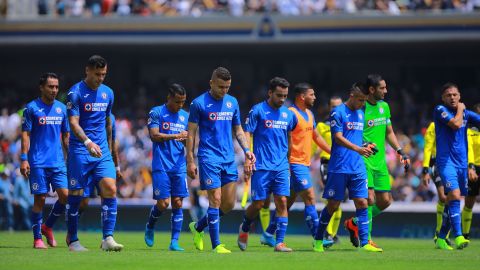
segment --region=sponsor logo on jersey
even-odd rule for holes
[[[266,128],[284,129],[287,129],[288,123],[289,122],[277,120],[265,120],[264,124]]]
[[[62,123],[63,117],[55,116],[43,116],[38,118],[38,123],[41,125],[58,125]]]
[[[370,127],[374,126],[374,121],[372,120],[368,120],[367,125],[368,123],[369,128]]]
[[[212,121],[229,121],[233,119],[233,112],[210,112],[208,115],[209,120]]]
[[[347,122],[346,125],[347,129],[350,130],[363,130],[363,128],[364,124],[361,122]]]
[[[39,116],[38,121],[40,125],[45,125],[46,123],[46,117],[40,117]]]
[[[170,128],[170,123],[168,122],[163,122],[162,124],[162,128],[165,130],[169,130]]]
[[[106,111],[108,106],[108,103],[85,103],[84,108],[84,110],[88,112],[97,111]]]
[[[180,132],[184,131],[186,127],[185,126],[184,124],[180,123],[167,122],[163,122],[162,125],[162,129],[164,130],[168,130],[176,132]]]

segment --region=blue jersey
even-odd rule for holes
[[[162,142],[153,142],[153,148],[152,171],[178,172],[182,172],[186,170],[186,165],[184,147],[184,143],[174,140],[169,140]],[[170,112],[165,104],[153,108],[149,113],[148,124],[148,128],[158,128],[160,133],[169,134],[177,134],[187,130],[187,125],[188,113],[182,109],[177,113]]]
[[[342,103],[341,105],[333,109],[329,118],[331,130],[332,140],[331,156],[328,171],[334,173],[347,173],[351,174],[358,173],[362,173],[366,171],[362,156],[356,152],[336,143],[334,136],[337,132],[342,132],[343,136],[349,141],[354,144],[361,147],[363,142],[364,114],[362,110],[352,110]]]
[[[480,125],[480,115],[468,110],[465,110],[463,116],[463,122],[461,128],[455,130],[449,127],[447,124],[456,114],[456,109],[450,108],[443,105],[438,105],[434,111],[435,134],[436,138],[436,162],[437,166],[443,166],[450,164],[458,168],[467,168],[468,164],[467,155],[467,128],[468,122],[478,126]]]
[[[199,130],[199,136],[200,140],[198,150],[198,157],[208,161],[223,163],[229,163],[234,161],[234,152],[232,136],[232,127],[241,125],[239,108],[237,100],[233,97],[227,94],[220,100],[214,99],[208,91],[198,97],[191,103],[190,108],[189,122],[198,124]]]
[[[28,154],[28,158],[30,166],[35,167],[41,167],[45,168],[65,166],[65,162],[61,142],[61,133],[69,132],[69,127],[66,108],[64,104],[56,100],[52,105],[47,105],[39,98],[29,102],[23,112],[22,131],[30,132],[30,146]]]
[[[79,123],[87,137],[100,147],[103,155],[110,155],[110,150],[108,146],[106,127],[106,119],[111,113],[114,97],[113,91],[107,86],[103,84],[96,90],[90,89],[84,81],[82,81],[72,86],[67,95],[67,108],[68,116],[79,116]],[[69,153],[89,155],[89,152],[82,142],[75,136],[70,136]]]
[[[272,108],[266,100],[254,106],[247,117],[245,125],[245,130],[253,135],[253,151],[256,157],[256,162],[255,166],[257,170],[262,170],[277,171],[289,169],[288,156],[288,132],[292,131],[297,126],[297,119],[291,111],[287,107],[282,106],[278,109]]]

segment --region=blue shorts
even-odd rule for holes
[[[153,171],[152,174],[153,182],[152,180],[153,192],[153,199],[157,200],[164,199],[172,197],[179,197],[184,198],[189,196],[188,188],[187,183],[186,172],[179,172],[181,173],[173,172],[157,171]]]
[[[309,189],[311,186],[312,188],[312,182],[310,172],[310,168],[307,166],[299,164],[290,164],[290,170],[291,174],[290,183],[291,186],[295,192],[298,192]]]
[[[60,188],[68,189],[66,166],[55,168],[45,168],[31,167],[30,172],[29,179],[31,195],[32,194],[36,195],[41,194],[45,194],[49,192],[51,187],[53,191],[54,190]]]
[[[252,201],[259,201],[264,200],[272,193],[278,196],[290,196],[290,173],[288,169],[285,170],[278,171],[260,170],[254,171],[251,180],[251,195]]]
[[[348,173],[335,173],[329,172],[326,185],[324,191],[323,198],[327,199],[331,199],[335,200],[340,201],[344,200],[345,196],[345,189],[348,188],[349,194],[349,199],[360,198],[368,198],[368,181],[366,172],[350,174]]]
[[[457,168],[452,165],[448,164],[444,166],[437,166],[438,172],[440,176],[446,194],[456,189],[460,189],[461,195],[466,196],[468,192],[468,169],[464,168]]]
[[[74,190],[84,189],[89,186],[98,184],[99,181],[104,178],[109,178],[116,179],[116,172],[114,163],[110,154],[102,156],[101,158],[97,158],[86,155],[72,154],[68,154],[68,183],[69,189]]]
[[[216,163],[209,161],[202,161],[200,158],[198,162],[199,168],[200,184],[202,190],[209,190],[219,188],[229,183],[238,181],[238,174],[236,165],[234,161],[227,163]]]

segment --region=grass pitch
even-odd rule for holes
[[[205,250],[201,252],[194,249],[190,232],[183,232],[180,241],[181,246],[185,248],[186,252],[176,252],[168,251],[169,233],[155,233],[155,247],[147,248],[143,240],[143,232],[117,232],[115,239],[126,246],[122,252],[102,252],[99,248],[102,233],[80,232],[79,236],[83,245],[89,248],[90,252],[78,253],[69,253],[64,242],[65,232],[55,233],[60,247],[44,250],[33,250],[32,245],[32,236],[30,232],[12,233],[0,232],[0,269],[36,269],[60,269],[64,270],[85,269],[110,269],[114,270],[131,269],[213,269],[240,269],[244,270],[261,269],[287,269],[291,270],[304,269],[369,269],[380,269],[384,270],[399,269],[473,269],[480,264],[480,244],[474,239],[468,248],[461,250],[448,251],[436,250],[431,239],[402,239],[380,238],[374,240],[385,249],[384,253],[370,253],[360,252],[353,248],[347,238],[341,238],[341,242],[322,254],[314,253],[311,248],[311,238],[307,236],[287,235],[286,239],[287,245],[295,250],[292,254],[274,253],[272,248],[259,245],[259,234],[250,235],[248,250],[241,253],[236,244],[236,235],[222,234],[221,239],[233,253],[229,254],[212,254],[208,233],[205,234]]]

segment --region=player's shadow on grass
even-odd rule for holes
[[[343,249],[325,249],[324,253],[328,253],[345,252],[357,252],[357,249],[351,248],[347,248]],[[294,248],[294,252],[308,252],[313,253],[313,250],[311,249],[303,248],[297,249],[299,248],[295,249]]]
[[[16,246],[1,246],[0,244],[0,249],[19,249],[24,247]]]

